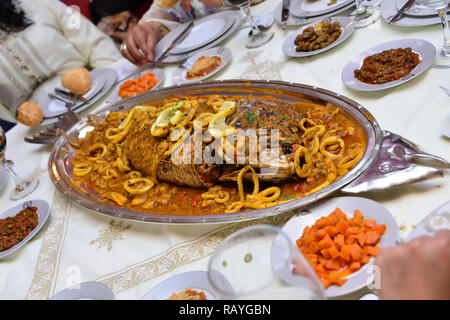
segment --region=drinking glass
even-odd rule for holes
[[[231,5],[229,6],[239,7],[240,9],[246,16],[252,29],[249,38],[245,44],[246,48],[256,48],[261,46],[267,43],[273,38],[274,34],[272,31],[261,31],[257,26],[253,19],[252,14],[251,16],[250,10],[251,0],[224,0],[224,4]]]
[[[450,4],[450,0],[416,0],[418,3],[433,9],[437,10],[439,15],[441,19],[441,23],[443,30],[444,41],[443,46],[440,52],[435,61],[435,65],[445,67],[450,67],[450,27],[448,21],[447,8]]]
[[[325,299],[324,289],[319,279],[300,251],[283,231],[276,227],[268,225],[258,225],[245,228],[231,235],[216,249],[209,262],[208,277],[216,296],[221,299],[234,300],[318,300]]]
[[[375,22],[380,18],[380,10],[378,6],[376,5],[369,7],[365,7],[363,4],[363,0],[355,0],[356,10],[351,13],[354,19],[355,24],[355,28],[363,28],[374,23]]]
[[[37,188],[39,184],[39,180],[35,178],[32,178],[28,180],[25,180],[19,177],[12,168],[8,160],[5,159],[5,153],[6,149],[7,141],[6,135],[2,127],[0,127],[0,161],[2,165],[3,165],[15,182],[16,184],[15,188],[11,191],[10,196],[10,200],[18,200],[23,198],[29,195]]]

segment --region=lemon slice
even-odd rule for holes
[[[219,113],[222,112],[228,112],[227,115],[227,116],[230,115],[235,112],[236,107],[236,103],[233,101],[224,101],[221,105],[220,110],[219,108]]]
[[[225,123],[226,117],[234,113],[236,108],[235,102],[231,101],[224,101],[221,106],[218,113],[213,116],[210,121],[208,128],[210,134],[216,138],[220,138],[234,133],[237,130],[233,127],[229,126]]]
[[[160,136],[164,134],[165,132],[164,128],[158,127],[156,124],[156,122],[154,122],[151,128],[151,134],[154,136]]]
[[[184,113],[179,110],[176,110],[176,111],[174,115],[169,121],[172,125],[176,125],[180,120],[183,114]]]

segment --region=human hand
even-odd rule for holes
[[[133,27],[127,32],[124,43],[121,48],[121,52],[124,57],[134,64],[140,66],[153,60],[154,56],[154,48],[158,40],[157,27],[152,23],[144,25],[138,25]]]
[[[380,290],[379,295],[381,299],[406,299],[410,300],[421,299],[450,299],[450,230],[442,230],[436,233],[434,237],[425,236],[414,239],[408,243],[402,244],[394,247],[382,249],[375,262],[380,268]]]

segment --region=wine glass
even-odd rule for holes
[[[355,0],[356,10],[351,13],[353,17],[355,24],[355,28],[363,28],[374,23],[375,22],[380,18],[380,10],[378,6],[376,5],[369,7],[365,7],[363,4],[363,0]]]
[[[325,299],[324,289],[319,279],[300,251],[283,231],[276,227],[268,225],[258,225],[245,228],[231,235],[216,249],[209,262],[208,277],[216,296],[221,299],[244,300],[314,300]]]
[[[246,16],[252,29],[249,38],[245,44],[246,48],[256,48],[261,46],[265,44],[271,40],[274,36],[274,32],[270,31],[262,31],[258,28],[251,15],[250,10],[251,0],[224,0],[224,4],[231,5],[229,6],[239,7],[240,9]]]
[[[28,180],[25,180],[19,177],[12,168],[10,162],[5,159],[5,153],[6,149],[7,141],[6,135],[2,127],[0,125],[0,161],[2,165],[3,165],[10,175],[14,180],[16,184],[15,188],[11,191],[10,196],[10,200],[18,200],[23,198],[29,195],[37,188],[39,184],[39,180],[35,178],[32,178]]]
[[[439,15],[441,19],[441,24],[443,28],[443,32],[444,40],[443,46],[439,55],[435,61],[435,65],[445,67],[450,67],[450,27],[448,22],[447,13],[447,8],[450,4],[450,0],[416,0],[418,3],[430,8],[437,10]]]

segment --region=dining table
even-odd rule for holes
[[[19,299],[34,300],[49,299],[59,292],[79,282],[95,281],[107,285],[118,300],[140,299],[157,284],[176,275],[190,271],[207,271],[211,255],[224,239],[242,228],[257,224],[268,224],[281,227],[295,214],[296,210],[260,219],[226,223],[172,224],[142,222],[115,218],[88,210],[67,199],[53,184],[48,173],[48,161],[53,145],[26,144],[23,137],[30,136],[34,130],[19,123],[7,133],[8,145],[5,157],[13,161],[15,171],[24,177],[34,176],[41,180],[38,189],[22,201],[44,198],[51,206],[49,220],[32,240],[18,250],[0,260],[0,299]],[[380,18],[370,26],[356,30],[346,41],[321,54],[298,58],[287,57],[282,51],[283,41],[300,27],[288,26],[284,31],[277,22],[269,29],[275,33],[272,40],[260,48],[246,49],[245,44],[250,28],[244,18],[242,24],[235,33],[218,45],[229,48],[232,53],[232,61],[210,80],[240,79],[259,80],[276,80],[309,85],[333,91],[356,101],[366,108],[375,118],[383,130],[389,130],[415,143],[428,153],[450,160],[450,140],[442,134],[450,125],[450,98],[440,87],[450,88],[450,69],[431,67],[414,79],[394,88],[371,92],[356,91],[346,87],[341,79],[342,70],[350,60],[361,52],[384,42],[408,38],[429,40],[437,49],[442,47],[442,28],[439,24],[415,27],[392,26]],[[406,239],[420,221],[436,208],[450,200],[449,169],[442,169],[443,176],[383,191],[363,193],[356,195],[376,201],[389,210],[395,218],[402,239]],[[281,0],[266,0],[251,8],[255,16],[273,13]],[[19,202],[9,200],[9,194],[15,185],[10,178],[0,191],[1,209],[6,210]],[[172,77],[178,66],[164,66],[165,80],[163,87],[173,86]],[[110,66],[120,72],[131,72],[135,67],[123,59]],[[110,104],[107,94],[101,100],[82,114],[92,113]],[[358,299],[370,290],[366,288],[339,298]],[[338,15],[349,16],[349,10]]]

